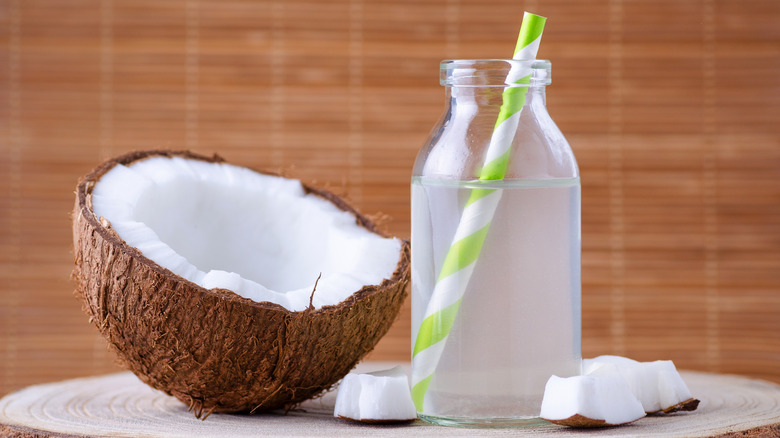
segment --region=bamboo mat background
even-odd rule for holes
[[[438,62],[445,58],[500,58],[510,56],[524,8],[549,17],[540,56],[553,61],[553,84],[547,89],[550,112],[571,142],[580,163],[583,187],[583,355],[614,353],[642,360],[673,359],[681,368],[743,374],[780,381],[780,9],[777,0],[493,0],[184,1],[116,0],[0,0],[0,395],[33,383],[114,371],[113,358],[72,295],[70,212],[76,180],[105,158],[133,149],[170,148],[220,154],[234,163],[284,172],[344,194],[366,214],[386,214],[385,227],[398,236],[409,237],[409,178],[414,157],[443,108],[444,91],[438,84]],[[371,356],[375,360],[406,360],[409,356],[409,308]]]

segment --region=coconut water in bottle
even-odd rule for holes
[[[495,426],[532,424],[537,422],[544,386],[551,375],[568,376],[579,374],[581,361],[580,246],[580,184],[578,167],[570,146],[547,112],[544,87],[550,83],[550,62],[542,60],[454,60],[441,63],[441,81],[446,91],[446,111],[417,157],[412,180],[412,391],[419,417],[438,424]],[[511,116],[505,113],[507,91],[523,94]],[[513,70],[530,71],[527,82],[507,84],[506,78]],[[506,138],[506,151],[497,157],[491,149],[497,134]],[[485,178],[493,162],[502,160],[500,178]]]

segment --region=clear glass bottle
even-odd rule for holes
[[[570,146],[546,110],[545,86],[550,83],[551,64],[544,60],[449,60],[441,63],[441,83],[446,89],[446,109],[415,161],[412,182],[412,300],[413,392],[420,418],[437,424],[473,426],[505,426],[535,424],[538,416],[545,383],[551,375],[568,376],[579,374],[581,363],[580,194],[579,170]],[[501,180],[480,180],[507,87],[522,87],[523,99],[519,117],[511,127],[508,164]],[[479,216],[486,223],[479,248],[452,245],[461,238],[459,224]],[[497,195],[493,207],[475,209],[469,219],[465,208],[472,207],[475,191]],[[436,301],[443,289],[461,289],[445,310],[446,299]],[[529,73],[521,84],[506,80],[512,71]],[[444,266],[449,251],[459,260],[456,268]]]

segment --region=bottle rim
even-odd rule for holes
[[[522,60],[512,59],[449,59],[441,61],[440,68],[440,85],[447,87],[522,87],[545,86],[551,84],[551,61],[543,59]]]

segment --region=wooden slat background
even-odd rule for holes
[[[444,91],[438,84],[438,62],[444,58],[497,58],[510,56],[524,8],[549,17],[540,56],[553,61],[553,84],[548,89],[549,110],[571,142],[580,163],[583,185],[583,349],[586,357],[610,352],[643,360],[672,359],[682,368],[742,374],[780,381],[780,3],[776,0],[490,0],[272,0],[60,0],[0,0],[0,394],[34,383],[116,370],[112,357],[72,295],[69,215],[76,179],[105,158],[133,149],[172,148],[219,154],[236,163],[284,172],[342,193],[367,214],[386,214],[385,228],[400,236],[409,236],[409,180],[413,160],[442,109]],[[409,308],[371,356],[375,359],[402,360],[409,357]]]

